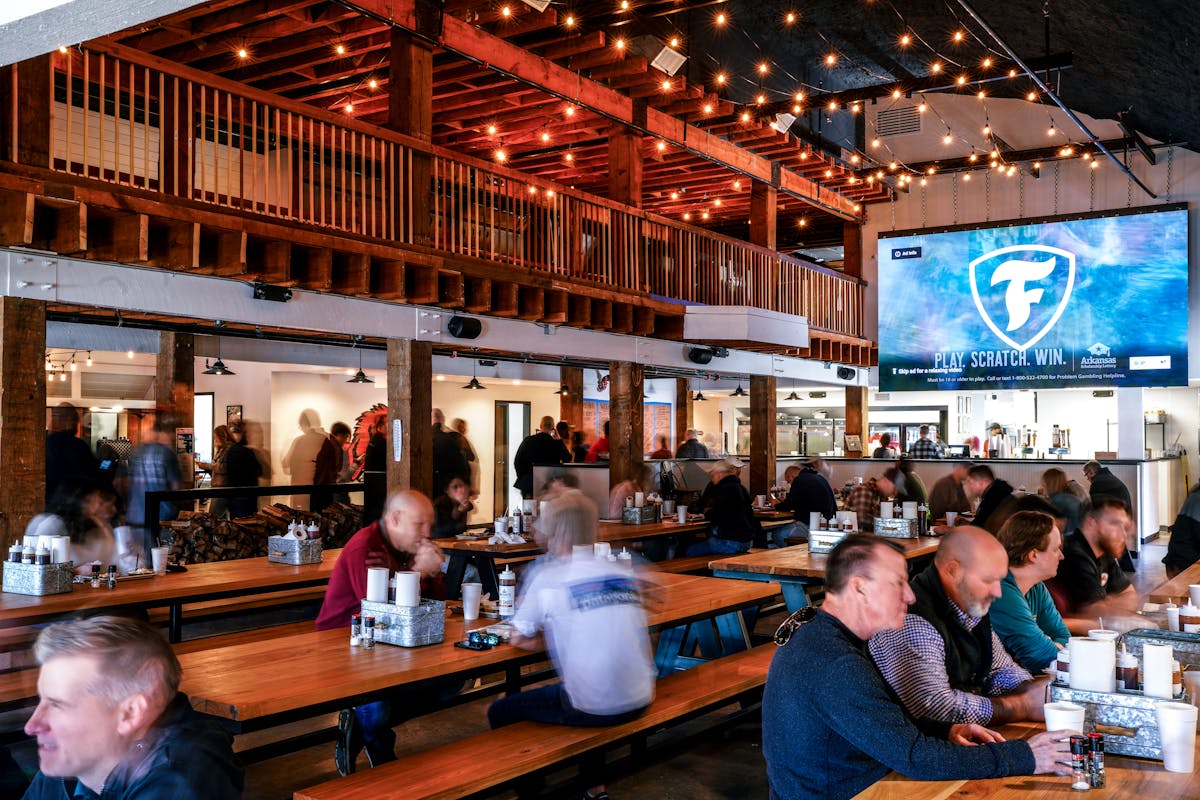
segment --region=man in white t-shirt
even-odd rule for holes
[[[487,711],[493,729],[525,719],[575,726],[602,726],[620,724],[639,717],[654,697],[655,675],[640,582],[633,573],[605,559],[572,558],[573,545],[591,545],[596,539],[597,506],[581,492],[567,491],[548,503],[537,524],[537,534],[550,557],[526,577],[522,599],[513,620],[515,645],[536,646],[536,634],[542,633],[561,682],[498,699]],[[607,797],[597,775],[597,784],[587,791],[585,798]]]

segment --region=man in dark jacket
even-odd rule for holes
[[[1062,731],[1043,732],[1024,740],[1003,741],[999,735],[976,724],[917,722],[904,708],[871,661],[865,642],[873,635],[902,626],[913,595],[907,583],[906,562],[895,545],[872,535],[848,535],[828,556],[825,582],[827,598],[819,611],[802,610],[812,621],[789,620],[776,636],[784,641],[773,657],[762,703],[763,748],[772,798],[838,800],[852,797],[894,770],[916,780],[974,779],[1038,773],[1066,773],[1059,761],[1067,757]]]
[[[1093,460],[1084,465],[1083,472],[1090,484],[1089,495],[1093,506],[1100,498],[1107,497],[1114,498],[1124,503],[1132,517],[1134,509],[1130,493],[1127,486],[1106,467]],[[1125,550],[1118,558],[1118,563],[1123,571],[1133,572],[1135,568],[1129,553]]]
[[[177,692],[182,670],[173,651],[160,634],[145,623],[125,617],[100,616],[53,624],[41,632],[33,649],[41,667],[38,682],[39,703],[24,729],[37,739],[40,770],[26,794],[24,800],[57,800],[107,798],[126,800],[231,800],[242,797],[244,771],[232,752],[231,738],[215,721],[193,712],[185,695]]]
[[[698,439],[699,431],[692,429],[687,429],[685,433],[685,439],[678,447],[675,456],[678,459],[701,459],[708,458],[708,453],[707,449]]]
[[[83,478],[93,482],[102,481],[98,462],[87,443],[76,435],[79,422],[78,410],[71,404],[64,401],[51,410],[51,428],[46,440],[45,481],[45,500],[48,505],[59,483],[68,478]]]
[[[448,483],[455,477],[460,477],[470,485],[470,467],[461,447],[461,437],[458,432],[446,427],[444,414],[441,409],[433,408],[432,413],[433,494],[434,498],[443,494]]]
[[[817,512],[827,519],[835,518],[837,511],[836,499],[829,483],[819,470],[821,459],[814,458],[803,465],[800,472],[791,483],[786,498],[775,505],[775,510],[792,512],[795,522],[792,535],[803,535],[807,532],[812,512]],[[787,543],[776,540],[778,547]]]
[[[554,465],[570,462],[570,455],[562,441],[554,437],[555,425],[553,417],[543,416],[539,423],[539,430],[523,440],[514,457],[514,466],[517,476],[514,486],[528,499],[533,497],[533,469],[535,465]]]
[[[707,554],[734,554],[746,552],[757,537],[762,535],[761,523],[754,516],[751,497],[738,476],[745,463],[735,457],[730,457],[716,463],[710,474],[710,483],[701,497],[705,516],[710,525],[707,539],[687,548],[686,555],[691,556]]]
[[[1005,499],[1013,493],[1013,487],[1004,480],[995,478],[991,468],[983,464],[974,464],[968,471],[964,484],[967,495],[972,499],[979,499],[979,504],[975,512],[974,525],[981,527],[988,527],[988,519]]]

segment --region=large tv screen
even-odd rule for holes
[[[1005,224],[985,228],[881,235],[878,243],[879,287],[879,382],[881,391],[950,390],[1186,385],[1188,374],[1188,223],[1185,205],[1132,210],[1121,215]]]

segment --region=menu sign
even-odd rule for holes
[[[1162,209],[1139,209],[1116,216],[1068,219],[976,229],[879,236],[879,374],[881,391],[1119,386],[1174,386],[1187,384],[1188,282],[1188,224],[1186,207],[1166,206]]]

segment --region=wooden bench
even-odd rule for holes
[[[384,800],[458,798],[500,786],[529,774],[555,767],[592,752],[642,738],[663,727],[690,719],[747,697],[759,697],[776,647],[772,643],[728,656],[664,677],[657,682],[656,698],[643,716],[627,724],[597,728],[582,728],[523,722],[463,739],[374,768],[296,792],[293,800],[324,800],[331,798]]]
[[[172,645],[177,655],[220,647],[270,639],[313,630],[314,623],[310,619],[281,625],[193,639]],[[37,700],[37,686],[38,669],[34,667],[10,672],[0,675],[0,712],[35,705]]]
[[[679,574],[701,574],[710,575],[709,562],[721,556],[710,554],[689,557],[684,556],[657,562],[650,562],[650,568],[657,571]],[[751,553],[764,552],[766,548],[756,548],[752,547],[746,552]]]
[[[226,598],[183,604],[182,609],[184,624],[205,619],[213,619],[235,615],[240,613],[321,602],[326,594],[326,586],[318,586],[289,589],[240,597]],[[161,624],[167,622],[170,612],[165,608],[154,608],[149,613],[149,619],[152,624]]]

